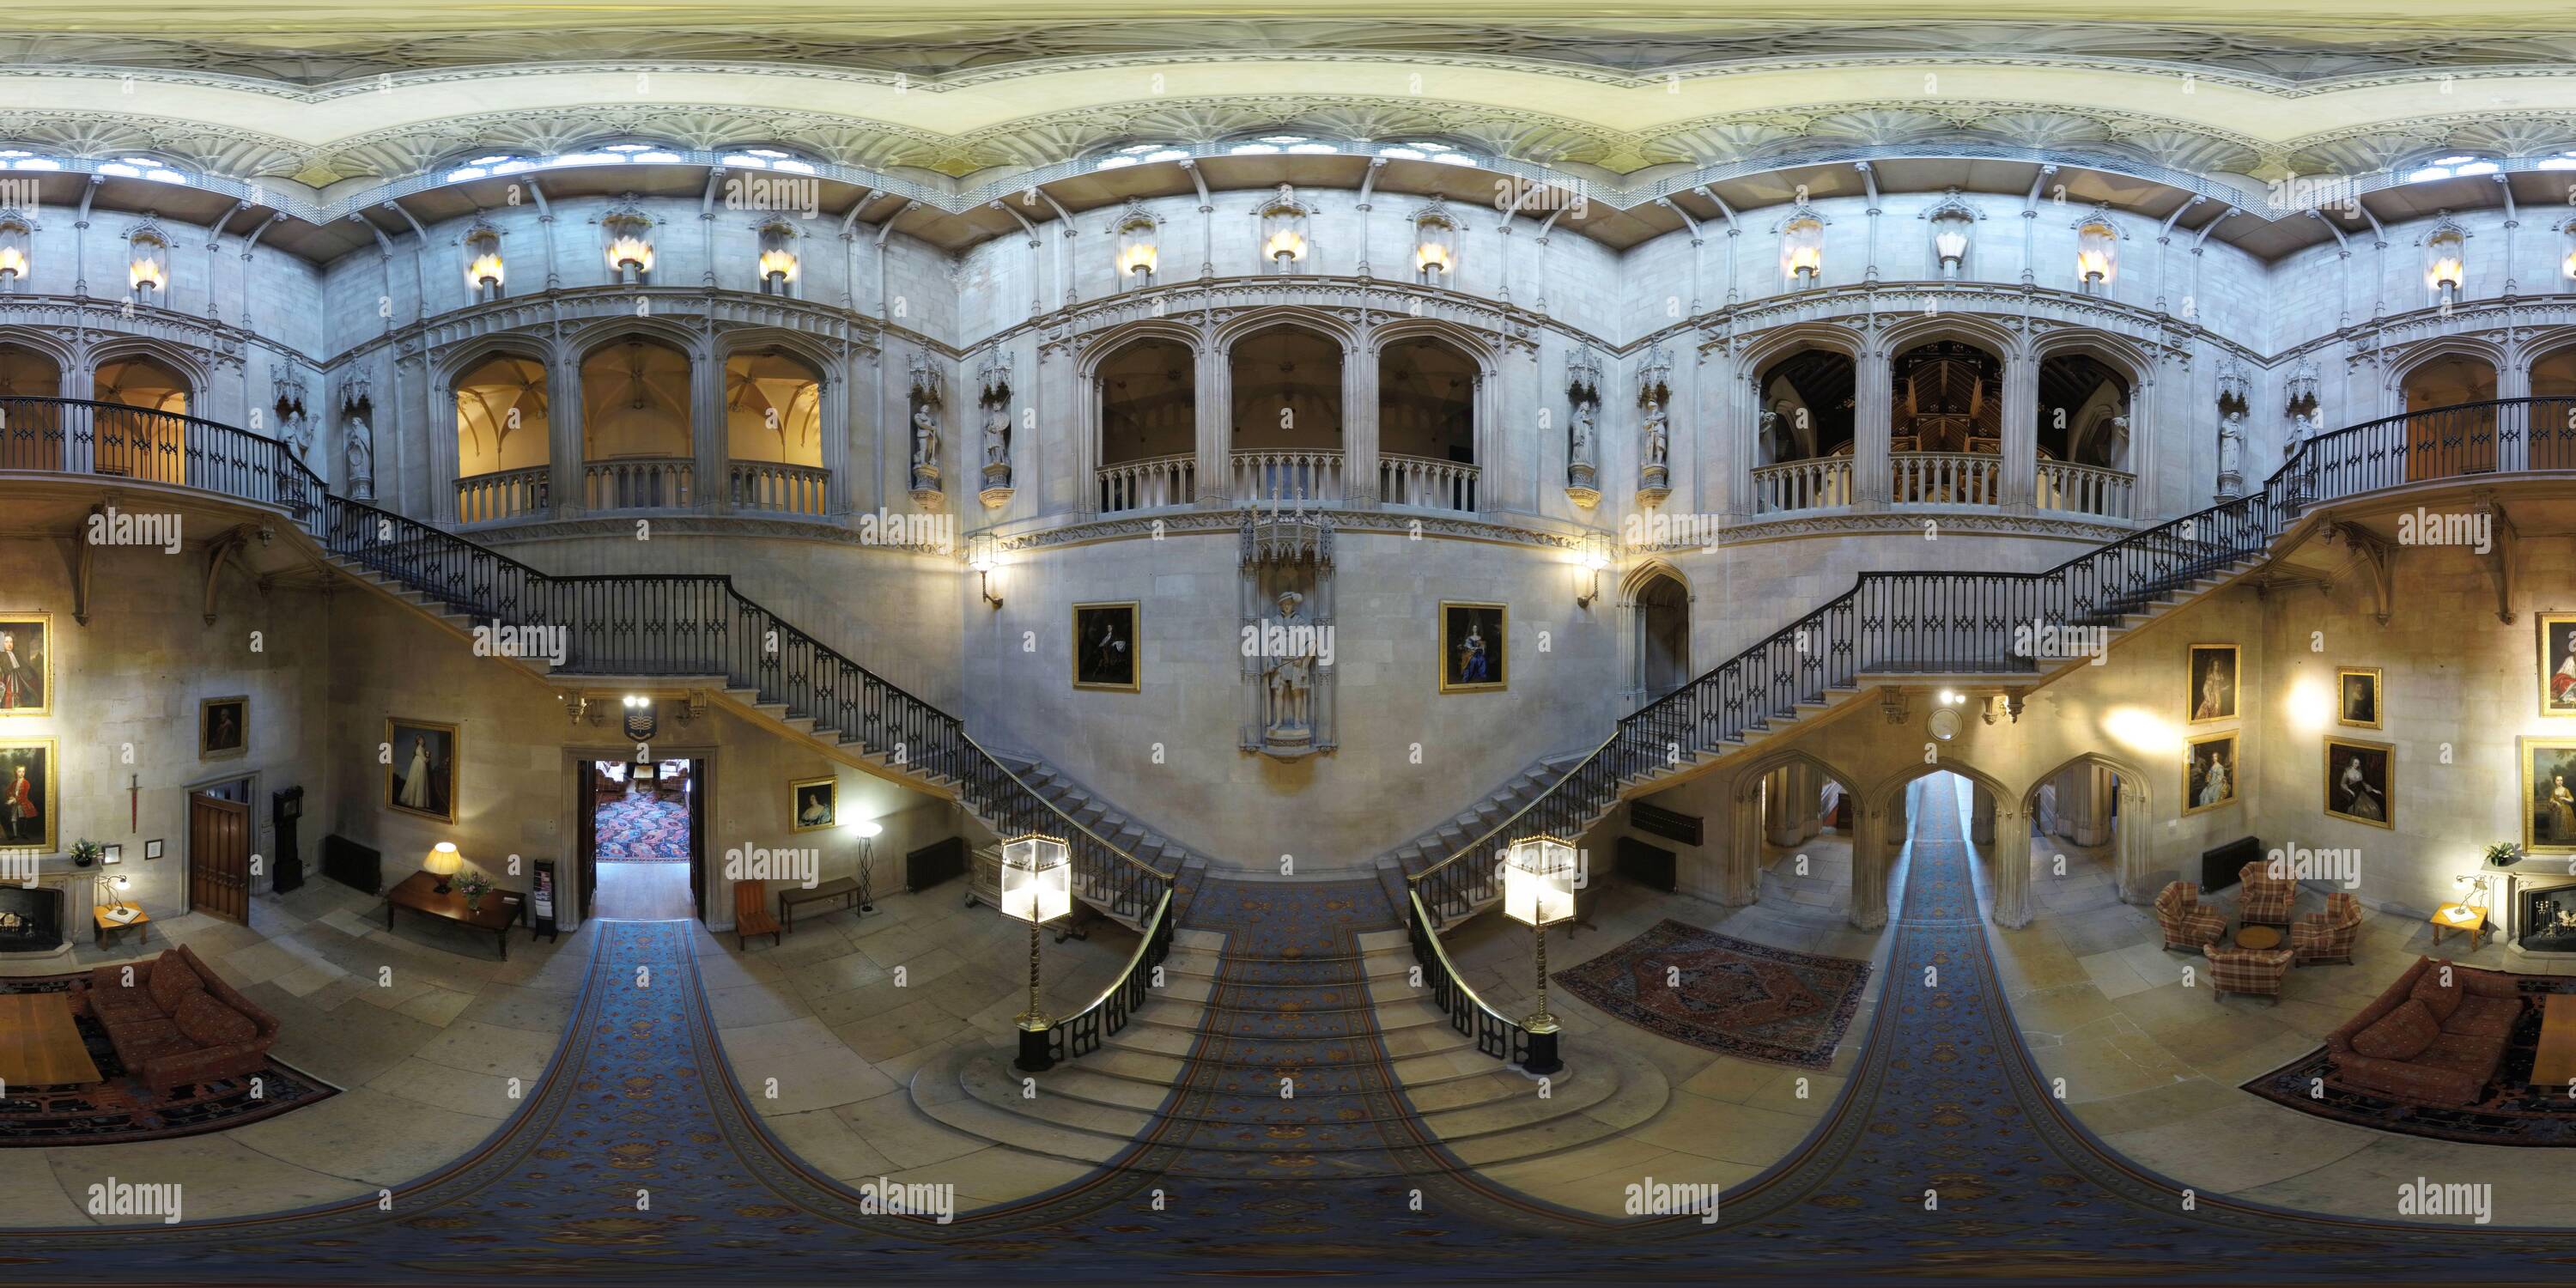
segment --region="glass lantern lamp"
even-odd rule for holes
[[[784,220],[773,220],[758,228],[758,268],[761,292],[773,295],[789,295],[798,270],[798,258],[795,251],[796,229]]]
[[[167,291],[169,243],[156,229],[138,229],[130,238],[129,282],[138,301],[148,299],[151,293]]]
[[[1031,834],[1004,841],[1000,874],[1001,911],[1006,915],[1029,923],[1029,1006],[1018,1019],[1019,1051],[1016,1067],[1027,1072],[1040,1072],[1052,1066],[1047,1035],[1053,1023],[1042,1009],[1039,971],[1041,926],[1070,912],[1072,871],[1068,844],[1060,838]]]
[[[2447,307],[2459,299],[2465,279],[2465,230],[2449,218],[2445,210],[2441,222],[2422,239],[2426,260],[2426,280],[2428,287],[2437,292],[2439,305]]]
[[[1942,279],[1955,280],[1961,275],[1978,214],[1958,198],[1955,187],[1942,202],[1926,213],[1925,217],[1930,226],[1933,251]]]
[[[2089,294],[2101,294],[2117,272],[2117,231],[2107,217],[2094,216],[2077,225],[2077,268],[2081,292]]]
[[[629,201],[618,206],[602,217],[601,224],[606,240],[605,257],[615,284],[647,284],[654,264],[654,249],[650,239],[652,220]]]
[[[1453,279],[1458,263],[1457,223],[1435,208],[1417,215],[1414,257],[1418,284],[1446,287]]]
[[[1794,286],[1802,289],[1816,286],[1820,281],[1825,224],[1822,218],[1812,212],[1803,211],[1784,220],[1780,230],[1783,276]]]
[[[498,231],[487,224],[478,224],[464,237],[468,266],[466,272],[467,283],[478,301],[490,301],[500,299],[504,277],[504,264]]]
[[[1122,289],[1154,286],[1159,257],[1156,242],[1156,225],[1151,217],[1138,212],[1122,220],[1115,229],[1118,240],[1116,267]]]
[[[2563,279],[2576,280],[2576,217],[2561,222],[2557,230],[2561,235],[2561,271]],[[5,254],[5,249],[0,249],[0,254]]]
[[[1558,1050],[1559,1024],[1547,1008],[1546,927],[1573,918],[1578,869],[1576,850],[1572,842],[1545,834],[1513,840],[1504,861],[1504,912],[1509,919],[1532,927],[1536,941],[1536,1010],[1522,1025],[1530,1040],[1524,1072],[1545,1075],[1563,1070]]]
[[[31,263],[31,227],[22,220],[13,217],[0,220],[0,293],[15,293],[23,289],[28,276]]]
[[[1303,207],[1283,197],[1263,210],[1261,218],[1262,257],[1274,272],[1295,273],[1309,251],[1308,215]]]

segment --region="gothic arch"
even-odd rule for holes
[[[1351,327],[1320,308],[1297,305],[1257,310],[1221,326],[1211,339],[1211,347],[1230,359],[1233,351],[1242,341],[1273,329],[1301,329],[1335,342],[1340,346],[1346,359],[1356,358],[1366,347]]]
[[[1619,590],[1619,603],[1624,607],[1633,607],[1637,602],[1638,593],[1657,578],[1668,578],[1679,584],[1692,603],[1697,603],[1697,593],[1686,574],[1668,558],[1656,557],[1640,562],[1623,575]]]
[[[1847,328],[1822,323],[1802,323],[1768,329],[1755,336],[1736,357],[1737,369],[1751,379],[1772,364],[1806,349],[1819,349],[1842,354],[1857,363],[1866,358],[1865,347],[1857,335]]]
[[[1076,365],[1077,380],[1095,377],[1101,366],[1124,349],[1147,340],[1161,340],[1181,345],[1196,361],[1206,352],[1203,333],[1197,327],[1167,319],[1149,318],[1125,322],[1092,334]]]
[[[2029,345],[2029,357],[2034,363],[2069,354],[2085,354],[2114,367],[2122,369],[2134,386],[2148,381],[2154,368],[2154,359],[2129,338],[2115,333],[2089,328],[2069,328],[2046,333]]]
[[[196,415],[210,385],[210,376],[204,365],[186,348],[143,336],[118,335],[105,337],[89,346],[79,367],[85,379],[93,379],[98,368],[108,363],[139,358],[159,362],[180,375],[189,384],[188,401],[191,415]]]
[[[432,377],[434,388],[451,389],[457,380],[497,355],[536,359],[553,369],[560,356],[557,346],[546,336],[534,332],[506,331],[478,337],[443,350],[437,354]]]
[[[1860,789],[1857,776],[1840,769],[1804,749],[1783,749],[1756,759],[1738,773],[1732,798],[1739,803],[1750,803],[1758,793],[1761,779],[1773,771],[1794,764],[1804,764],[1839,782],[1857,795]]]
[[[1880,334],[1876,351],[1890,358],[1924,345],[1947,340],[1963,342],[1987,351],[2000,362],[2006,364],[2029,359],[2029,347],[2022,337],[1997,322],[1984,317],[1965,314],[1945,313],[1927,317],[1915,316],[1893,325]]]
[[[2470,358],[2488,364],[2500,377],[2514,365],[2512,345],[2474,335],[2457,335],[2440,337],[2406,349],[2387,363],[2383,387],[2390,415],[2404,411],[2402,394],[2407,378],[2422,368],[2446,358]]]
[[[578,328],[564,342],[564,350],[576,368],[591,359],[600,349],[632,337],[643,337],[676,348],[689,357],[694,369],[708,361],[708,341],[701,333],[682,323],[658,317],[640,318],[620,315],[593,321]]]
[[[0,327],[0,345],[24,349],[43,355],[56,365],[60,377],[67,380],[71,372],[79,365],[79,356],[72,347],[63,344],[51,333],[42,329],[22,327]]]
[[[714,340],[711,361],[719,370],[735,356],[771,350],[793,357],[813,369],[822,385],[827,389],[838,383],[834,376],[843,369],[844,356],[823,337],[789,328],[755,326],[721,332]]]
[[[1492,355],[1492,337],[1473,328],[1443,319],[1406,317],[1376,327],[1368,333],[1365,345],[1367,360],[1381,361],[1386,350],[1394,344],[1408,340],[1431,339],[1448,345],[1475,364],[1481,376],[1489,380],[1497,373]]]

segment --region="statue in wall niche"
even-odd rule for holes
[[[1645,464],[1649,469],[1666,465],[1668,449],[1668,417],[1661,400],[1650,397],[1646,400],[1644,418],[1645,440]]]
[[[1312,737],[1311,698],[1315,667],[1319,658],[1320,633],[1303,607],[1305,595],[1289,590],[1278,597],[1278,649],[1271,654],[1266,680],[1270,711],[1265,727],[1267,737],[1279,741],[1294,741]]]
[[[2245,432],[2245,414],[2240,410],[2231,410],[2223,416],[2220,431],[2218,473],[2223,480],[2241,479]]]
[[[372,500],[372,432],[361,404],[350,408],[344,424],[344,452],[347,471],[347,486],[351,496],[360,500]]]
[[[1572,415],[1571,463],[1580,466],[1589,466],[1594,463],[1596,416],[1593,403],[1579,400],[1574,403]]]
[[[928,404],[917,404],[912,414],[914,445],[911,471],[913,488],[933,491],[939,487],[940,428],[934,412]]]
[[[1006,477],[1010,459],[1010,438],[1012,423],[1011,411],[1004,403],[988,404],[983,430],[985,466],[988,474],[993,473],[993,466],[1001,466]]]
[[[280,437],[293,459],[299,462],[308,462],[313,444],[313,434],[310,418],[300,406],[290,411],[284,418],[280,427]]]

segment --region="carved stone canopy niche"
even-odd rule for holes
[[[910,360],[908,408],[910,455],[910,495],[919,508],[934,511],[944,509],[946,499],[941,465],[943,432],[939,416],[943,399],[941,373],[926,351],[915,349]]]
[[[1597,477],[1598,446],[1602,375],[1599,356],[1587,347],[1570,354],[1567,361],[1566,391],[1569,407],[1569,418],[1566,492],[1576,505],[1587,510],[1597,505],[1600,496]]]
[[[981,467],[979,500],[988,510],[1006,505],[1014,493],[1012,457],[1015,412],[1013,408],[1014,360],[1010,352],[997,350],[986,357],[978,372],[981,431]]]
[[[1242,750],[1288,760],[1335,750],[1334,531],[1330,519],[1316,510],[1247,511],[1240,527],[1241,653],[1247,717],[1241,730]]]
[[[1650,348],[1639,374],[1637,399],[1640,417],[1640,473],[1636,503],[1643,507],[1657,507],[1669,494],[1670,409],[1670,358],[1659,344]]]

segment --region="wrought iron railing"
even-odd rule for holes
[[[0,397],[0,469],[99,475],[214,491],[282,511],[330,553],[394,580],[455,612],[517,626],[563,627],[567,632],[566,673],[713,678],[812,722],[814,730],[899,767],[954,782],[961,801],[1004,835],[1037,830],[1069,838],[1078,892],[1113,915],[1140,923],[1172,886],[1172,878],[1097,835],[1030,788],[966,735],[961,720],[879,677],[738,592],[726,575],[550,576],[446,530],[328,492],[324,482],[279,441],[197,418],[115,404],[53,398]]]
[[[1462,979],[1437,938],[1434,926],[1417,890],[1409,899],[1408,924],[1414,957],[1432,992],[1432,999],[1456,1033],[1474,1038],[1479,1052],[1514,1064],[1527,1064],[1530,1054],[1530,1035],[1521,1024],[1504,1016],[1480,998]]]
[[[2261,489],[2110,542],[2047,570],[2029,573],[1863,573],[1847,592],[1629,716],[1578,766],[1510,817],[1421,866],[1407,878],[1441,924],[1476,910],[1497,895],[1496,864],[1473,861],[1510,837],[1539,834],[1579,838],[1615,805],[1626,785],[1724,747],[1871,674],[2019,674],[2035,672],[2040,661],[2021,650],[2046,627],[2107,625],[2199,580],[2266,553],[2307,507],[2410,483],[2507,471],[2576,470],[2576,397],[2548,397],[2474,403],[2392,416],[2313,438],[2298,446]]]
[[[1078,1058],[1098,1048],[1109,1037],[1123,1029],[1131,1015],[1152,996],[1156,971],[1168,956],[1173,935],[1171,891],[1167,888],[1156,904],[1139,943],[1121,975],[1088,1006],[1072,1016],[1056,1021],[1048,1030],[1048,1052],[1052,1061]]]

